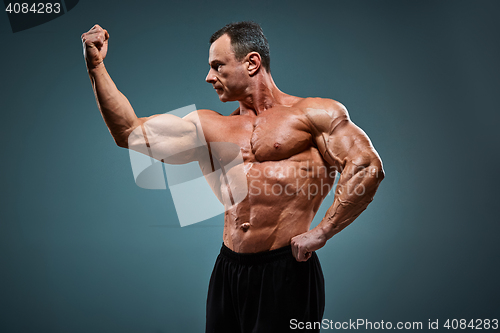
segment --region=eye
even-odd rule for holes
[[[214,70],[219,71],[222,66],[222,64],[220,63],[215,63],[211,66]]]

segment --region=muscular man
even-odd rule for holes
[[[381,160],[365,133],[351,121],[344,106],[331,99],[295,97],[280,91],[272,79],[270,68],[269,46],[260,26],[250,21],[227,24],[210,38],[209,69],[206,81],[212,85],[222,102],[239,101],[239,108],[228,117],[210,110],[199,110],[181,118],[171,115],[157,115],[138,119],[125,96],[119,92],[105,69],[103,61],[106,56],[109,36],[108,32],[97,25],[82,36],[87,67],[100,111],[117,145],[147,153],[155,150],[154,157],[166,163],[183,163],[198,161],[205,175],[219,167],[227,166],[234,158],[234,152],[215,143],[226,142],[239,148],[243,163],[223,170],[224,182],[206,178],[225,206],[223,244],[210,280],[207,304],[207,332],[285,332],[294,327],[291,323],[321,321],[324,308],[324,283],[321,268],[315,251],[323,247],[328,240],[352,222],[370,203],[384,175]],[[333,184],[338,170],[341,174],[335,192],[334,202],[318,226],[309,230],[313,217]],[[247,191],[241,200],[226,200],[242,187]],[[201,150],[208,148],[211,157],[208,161]],[[145,141],[148,149],[142,149]]]

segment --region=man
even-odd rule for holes
[[[149,154],[166,163],[185,163],[197,160],[213,190],[225,206],[223,245],[210,280],[207,304],[206,332],[284,332],[294,328],[293,323],[321,321],[324,308],[324,283],[321,268],[315,251],[323,247],[328,240],[352,222],[369,205],[384,175],[381,160],[364,132],[351,122],[344,106],[330,99],[296,97],[280,92],[271,75],[268,43],[259,25],[250,21],[227,24],[210,38],[209,63],[210,69],[205,80],[212,85],[222,102],[239,101],[239,108],[228,117],[209,110],[199,110],[181,118],[171,115],[158,115],[138,119],[126,98],[118,91],[102,63],[107,53],[109,33],[97,25],[82,36],[87,67],[101,113],[117,145]],[[341,172],[333,203],[318,226],[309,231],[310,224],[321,203],[333,185],[337,170]],[[235,152],[216,144],[222,141],[237,147],[244,163],[230,165]],[[223,169],[219,181],[209,177],[209,173],[218,168]],[[234,200],[235,193],[243,188],[246,192],[241,200]],[[208,148],[209,155],[203,153]]]

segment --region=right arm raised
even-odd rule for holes
[[[146,154],[151,154],[151,148],[146,151],[142,148],[145,143],[154,150],[154,158],[176,155],[177,152],[189,150],[199,145],[196,127],[196,116],[191,115],[181,118],[171,115],[157,115],[146,118],[138,118],[128,100],[117,88],[105,68],[103,61],[107,53],[109,35],[107,31],[96,24],[92,29],[82,35],[84,54],[89,75],[99,109],[106,124],[117,145],[121,147],[133,149]],[[194,159],[194,155],[188,156],[184,155],[179,162],[172,159],[172,163],[184,163]]]

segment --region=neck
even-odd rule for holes
[[[285,93],[281,92],[274,82],[272,76],[264,70],[261,72],[256,74],[251,83],[248,87],[246,96],[239,101],[240,107],[240,114],[242,115],[253,114],[258,115],[276,105],[283,104],[283,100],[286,95]]]

